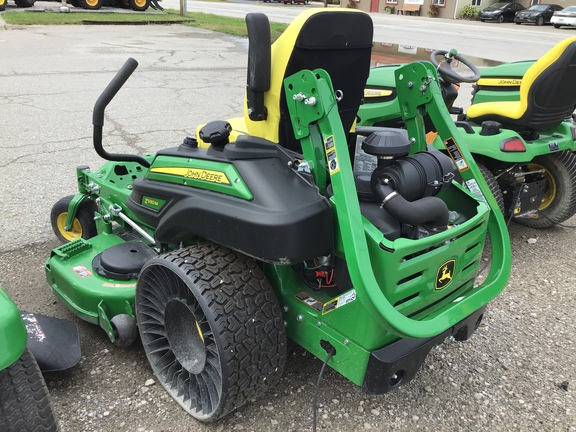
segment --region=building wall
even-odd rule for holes
[[[390,7],[394,6],[396,15],[405,2],[412,3],[418,0],[397,0],[396,4],[386,0],[352,0],[357,9],[367,12],[382,13],[390,13]],[[472,0],[445,0],[445,5],[439,7],[439,13],[436,17],[451,19],[455,18],[460,20],[460,11],[467,5],[472,5]],[[576,0],[542,0],[537,3],[550,3],[557,4],[564,7],[576,5]],[[420,8],[420,16],[429,17],[428,11],[432,2],[438,0],[424,0]],[[480,5],[475,5],[475,7],[481,10],[498,1],[496,0],[480,0]],[[515,0],[528,8],[538,0]],[[341,0],[341,7],[348,7],[348,0]]]

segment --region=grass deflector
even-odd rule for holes
[[[369,393],[383,393],[412,380],[431,348],[450,335],[464,341],[478,328],[486,305],[504,289],[510,270],[510,245],[504,221],[489,190],[442,101],[433,66],[423,62],[397,70],[398,94],[408,129],[353,128],[368,74],[372,39],[372,21],[366,13],[346,10],[315,10],[302,13],[271,47],[268,18],[262,14],[248,14],[249,53],[245,117],[208,123],[181,144],[145,156],[108,153],[102,146],[103,110],[137,66],[130,58],[96,103],[94,114],[94,147],[108,162],[94,172],[84,165],[76,170],[79,192],[58,202],[51,213],[54,230],[66,243],[55,249],[46,264],[47,279],[55,294],[77,315],[104,328],[113,343],[127,346],[139,335],[155,375],[174,399],[196,419],[214,421],[274,386],[284,371],[287,336],[322,360],[331,355],[328,365]],[[426,146],[422,116],[428,111],[461,151],[458,167],[445,154]],[[491,241],[492,265],[483,283],[476,281],[488,232]],[[458,181],[472,185],[473,194]]]

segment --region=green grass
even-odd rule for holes
[[[212,14],[196,13],[189,12],[185,17],[180,16],[178,11],[165,9],[164,13],[113,13],[75,12],[71,13],[49,12],[10,11],[3,14],[3,19],[7,24],[18,25],[82,25],[83,21],[100,22],[145,23],[153,24],[154,22],[181,21],[185,25],[215,31],[238,37],[247,37],[246,25],[244,19],[224,17]],[[287,28],[286,24],[270,22],[272,42]]]

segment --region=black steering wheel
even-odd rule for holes
[[[451,51],[437,50],[433,51],[430,56],[430,61],[444,80],[452,84],[456,84],[464,82],[469,83],[475,83],[480,77],[480,73],[477,67],[463,56],[459,55],[455,49],[449,50]],[[464,65],[474,74],[471,76],[463,76],[456,72],[451,67],[451,62],[455,59]],[[442,55],[444,59],[442,66],[435,58]]]

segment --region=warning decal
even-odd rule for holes
[[[339,167],[338,160],[336,152],[336,149],[334,145],[334,140],[333,136],[329,136],[325,142],[325,148],[328,166],[329,171],[331,176],[339,171]]]
[[[310,295],[304,292],[301,292],[295,295],[296,298],[314,309],[320,312],[324,315],[338,308],[350,303],[356,299],[356,291],[353,289],[335,298],[330,300],[324,304],[310,296]]]
[[[80,265],[72,267],[72,270],[81,278],[92,276],[92,274],[86,267],[82,265]]]
[[[323,305],[322,314],[324,315],[338,308],[350,303],[356,299],[356,293],[354,289],[353,289],[331,300]]]
[[[489,207],[489,205],[487,201],[480,188],[475,179],[471,179],[466,181],[466,185],[469,190],[479,199],[485,204]]]
[[[454,162],[456,166],[460,172],[465,171],[470,168],[462,156],[461,152],[453,138],[450,138],[443,142],[445,146]]]
[[[306,304],[318,311],[321,311],[323,305],[318,301],[307,294],[307,293],[302,292],[300,293],[295,295],[296,298]]]

